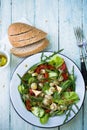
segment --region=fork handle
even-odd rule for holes
[[[82,60],[81,63],[81,70],[85,83],[86,87],[87,85],[87,73],[86,66],[84,60]]]

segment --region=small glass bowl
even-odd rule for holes
[[[1,49],[0,50],[0,55],[1,55],[5,56],[7,60],[5,65],[1,66],[0,65],[0,70],[1,70],[7,67],[10,61],[10,57],[8,53],[5,51]]]

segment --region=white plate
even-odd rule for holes
[[[19,116],[27,122],[33,125],[40,127],[49,128],[58,126],[63,125],[64,119],[65,119],[65,115],[52,117],[50,118],[47,124],[43,125],[40,122],[38,117],[34,116],[31,112],[27,111],[21,99],[20,95],[18,91],[18,85],[20,84],[20,80],[18,76],[17,77],[17,73],[21,76],[23,76],[30,67],[35,64],[39,62],[40,62],[41,53],[39,53],[34,55],[33,55],[27,58],[20,64],[19,65],[16,69],[12,77],[11,83],[10,86],[10,95],[11,101],[13,105],[14,109],[15,109]],[[63,57],[67,65],[69,71],[71,74],[72,68],[74,65],[75,76],[77,77],[76,82],[76,92],[79,96],[80,97],[80,101],[77,104],[79,108],[79,110],[77,110],[74,106],[73,108],[76,113],[75,115],[72,111],[71,114],[71,115],[67,122],[71,120],[76,115],[80,109],[83,103],[85,95],[85,86],[83,78],[79,69],[78,68],[70,59],[63,55],[59,55],[62,57]],[[51,52],[45,52],[45,55],[49,56],[49,55],[53,53]]]

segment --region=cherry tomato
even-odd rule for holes
[[[47,68],[51,70],[56,69],[51,65],[47,65]]]
[[[26,100],[25,104],[27,109],[27,110],[31,110],[31,105],[29,100]]]
[[[29,89],[29,94],[32,96],[34,96],[34,94],[32,90],[33,89]]]
[[[53,70],[55,68],[53,66],[45,64],[42,64],[38,66],[35,70],[35,72],[39,74],[42,68],[43,69],[48,69]]]
[[[68,79],[69,76],[68,73],[62,73],[63,79],[64,81]]]
[[[52,110],[46,109],[45,112],[48,113]]]
[[[35,70],[35,72],[39,74],[40,72],[40,70],[38,66]]]
[[[41,69],[46,69],[47,68],[47,64],[42,64],[38,67]]]
[[[44,77],[44,78],[48,78],[49,76],[47,72],[45,72]]]
[[[65,62],[58,68],[63,71],[67,71],[67,67],[65,63]]]

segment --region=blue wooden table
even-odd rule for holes
[[[12,55],[9,51],[9,46],[7,41],[6,40],[7,31],[8,27],[11,23],[16,22],[23,18],[25,18],[29,21],[35,26],[47,32],[50,43],[49,47],[45,50],[50,51],[56,51],[60,49],[64,48],[64,51],[62,53],[70,58],[76,63],[79,68],[80,66],[80,62],[79,49],[78,49],[73,31],[73,27],[78,26],[82,27],[86,36],[87,36],[87,0],[0,0],[0,39],[2,40],[3,38],[3,42],[1,40],[0,44],[1,47],[3,43],[5,50],[6,49],[9,53],[10,57],[10,63],[8,67],[3,71],[0,74],[0,130],[43,130],[45,129],[35,127],[27,123],[19,117],[13,108],[10,101],[9,92],[10,80],[12,73],[16,67],[21,61],[22,59]],[[50,129],[53,130],[87,130],[87,95],[86,97],[83,106],[75,118],[73,119],[68,123],[62,126],[55,128]]]

